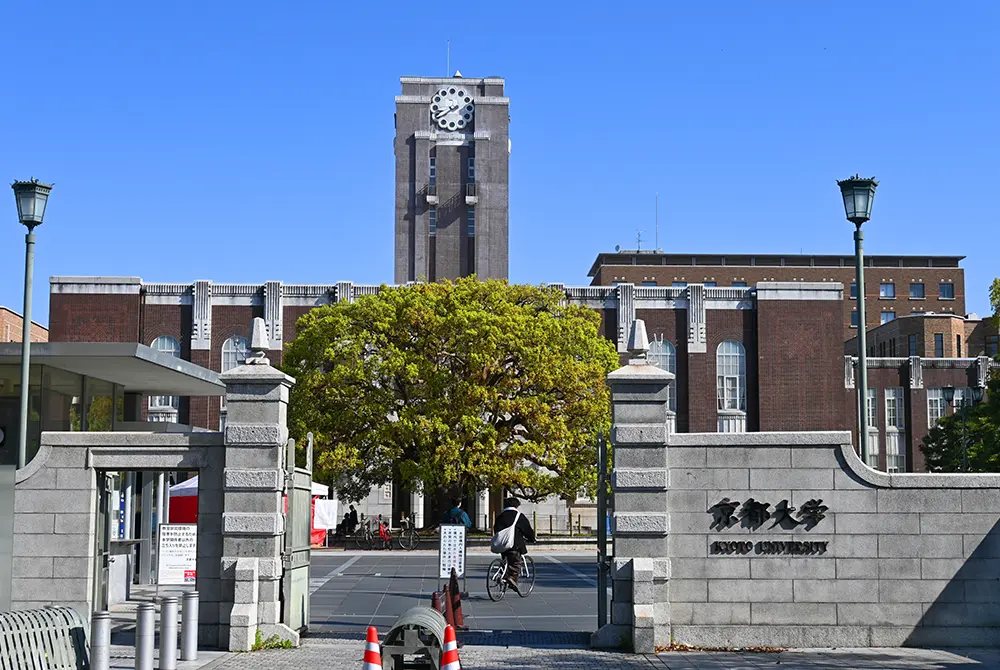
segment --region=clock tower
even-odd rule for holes
[[[401,77],[402,94],[396,97],[395,132],[396,183],[395,198],[395,282],[452,279],[473,274],[481,278],[508,278],[508,215],[509,99],[504,96],[504,79],[494,77],[478,79],[464,78],[458,71],[453,78]]]

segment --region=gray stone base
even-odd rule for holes
[[[674,625],[669,627],[670,638],[673,642],[698,647],[728,648],[757,647],[807,648],[834,647],[996,647],[1000,638],[1000,627],[866,626],[746,626]]]
[[[257,625],[262,637],[265,640],[277,635],[280,640],[287,640],[291,641],[294,647],[299,647],[301,642],[299,633],[285,625],[280,623],[274,624],[262,624]]]
[[[600,649],[628,649],[631,645],[631,627],[626,625],[607,624],[591,635],[591,648]]]

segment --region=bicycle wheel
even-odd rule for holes
[[[535,584],[536,574],[533,559],[526,555],[522,557],[521,577],[518,582],[519,590],[519,595],[523,598],[528,596],[533,590]]]
[[[487,593],[491,601],[498,602],[504,598],[507,588],[507,583],[504,577],[506,570],[506,560],[497,558],[493,560],[490,564],[487,571],[486,581]]]
[[[409,551],[416,549],[419,544],[419,535],[415,530],[411,530],[402,533],[398,539],[399,547],[404,550]]]
[[[368,545],[369,544],[367,536],[365,532],[361,530],[357,530],[354,534],[354,539],[358,549],[363,550],[369,548]]]

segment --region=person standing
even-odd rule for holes
[[[445,515],[443,519],[443,523],[462,523],[467,529],[471,528],[471,520],[467,514],[462,508],[462,503],[461,499],[455,498],[452,501],[452,507]]]
[[[358,514],[353,503],[349,507],[349,533],[353,533],[357,528],[359,523]]]
[[[536,539],[534,531],[526,516],[519,511],[520,502],[516,497],[510,497],[504,501],[504,508],[502,512],[496,519],[494,526],[494,537],[501,531],[514,526],[514,540],[513,547],[501,554],[507,563],[506,579],[516,592],[521,593],[518,585],[523,555],[527,554],[527,542],[535,543]]]

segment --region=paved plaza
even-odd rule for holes
[[[430,605],[431,594],[446,581],[438,578],[437,551],[398,552],[370,552],[314,552],[312,557],[311,604],[311,628],[320,633],[360,632],[372,624],[384,632],[406,610],[419,605]],[[486,567],[496,557],[488,553],[468,553],[467,558],[467,596],[461,600],[466,625],[473,631],[541,631],[577,635],[561,636],[563,640],[580,641],[597,626],[596,578],[596,552],[553,552],[532,554],[537,572],[536,588],[528,598],[521,598],[512,592],[501,602],[490,602],[485,589]]]
[[[637,670],[673,669],[680,670],[755,670],[761,668],[774,668],[780,670],[857,670],[902,668],[917,670],[981,670],[1000,668],[1000,650],[836,649],[799,650],[776,653],[674,652],[650,656],[591,651],[583,648],[557,648],[466,646],[459,653],[464,670],[538,670],[561,669],[591,670],[606,669]],[[348,669],[361,667],[363,643],[308,638],[301,649],[266,651],[231,656],[209,666],[209,670],[308,670],[326,668]]]

